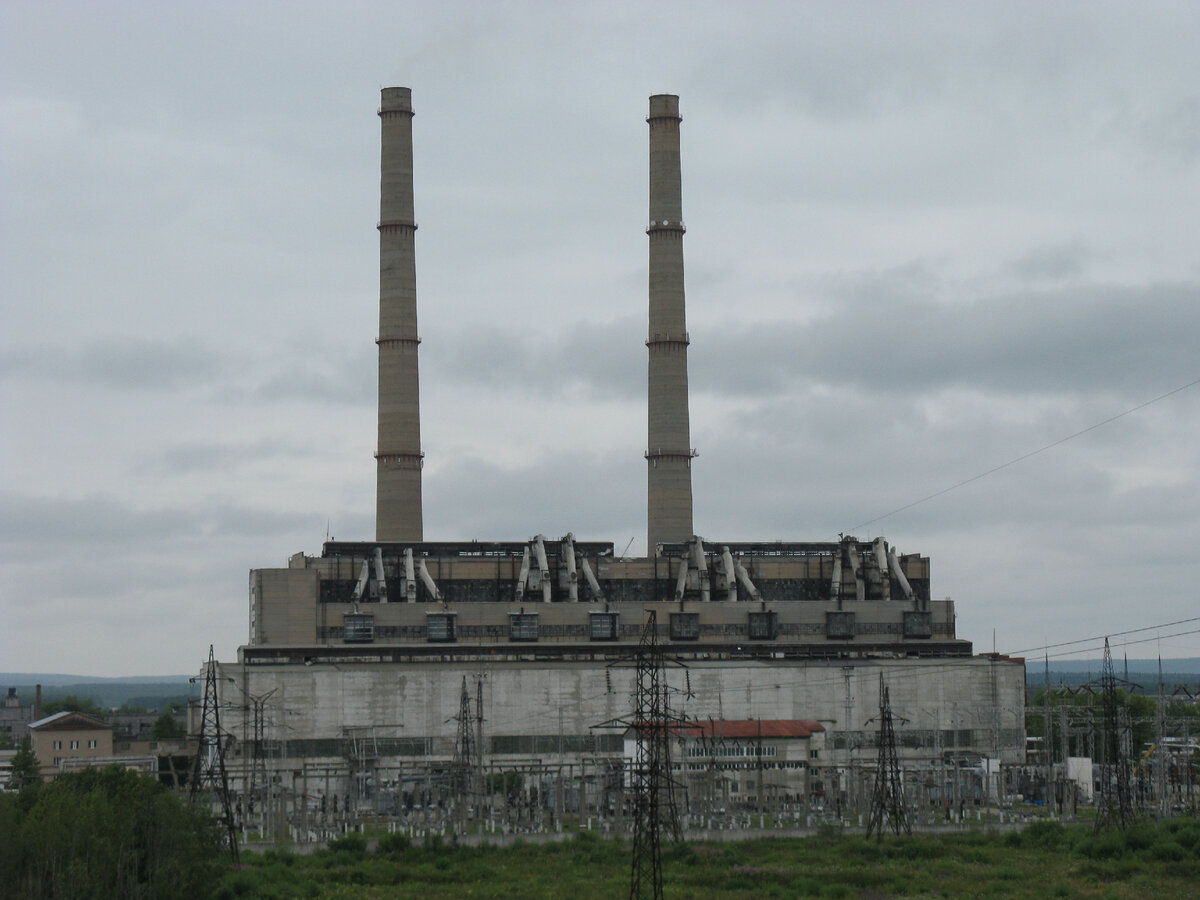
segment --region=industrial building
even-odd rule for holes
[[[673,713],[697,722],[697,734],[752,733],[755,722],[805,722],[804,742],[819,734],[810,757],[792,762],[804,772],[804,805],[815,791],[847,797],[856,791],[851,773],[871,769],[881,673],[897,714],[901,758],[916,763],[952,753],[1020,763],[1024,753],[1024,662],[973,654],[971,643],[956,636],[953,602],[932,599],[930,558],[899,551],[883,537],[764,543],[699,537],[693,521],[684,272],[679,99],[657,94],[649,102],[649,256],[647,494],[648,555],[627,559],[611,543],[560,535],[511,536],[495,542],[427,542],[423,540],[413,160],[413,110],[409,88],[382,91],[377,484],[376,539],[326,542],[318,555],[296,553],[285,567],[254,569],[249,578],[249,638],[235,663],[219,663],[224,727],[238,739],[229,760],[235,783],[283,785],[293,798],[293,821],[336,803],[370,803],[382,810],[389,785],[397,806],[413,786],[436,783],[438,767],[467,764],[466,741],[479,771],[508,770],[545,785],[552,771],[559,804],[574,803],[580,816],[604,807],[623,757],[624,730],[612,724],[629,715],[634,672],[629,659],[652,609],[669,655]]]

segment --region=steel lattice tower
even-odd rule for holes
[[[212,791],[221,808],[220,821],[225,829],[232,858],[236,864],[239,859],[237,830],[231,802],[219,716],[219,707],[217,687],[217,665],[211,644],[207,667],[200,729],[189,791],[189,799],[194,802],[201,791]]]
[[[909,819],[898,764],[895,733],[888,690],[881,673],[880,678],[879,753],[867,831],[868,837],[874,834],[881,840],[884,827],[889,827],[898,835],[902,832],[911,834],[911,823]]]
[[[644,898],[663,898],[661,847],[662,829],[666,826],[676,840],[680,838],[678,820],[674,802],[670,744],[671,728],[674,723],[667,694],[663,653],[658,643],[656,613],[652,610],[648,614],[636,655],[636,691],[633,727],[637,737],[631,777],[634,796],[634,835],[629,900]]]
[[[463,676],[460,697],[460,709],[455,719],[458,724],[453,767],[453,789],[457,795],[460,806],[460,817],[465,825],[470,796],[475,792],[474,777],[478,768],[478,762],[474,724],[474,716],[471,711],[471,702],[465,676]]]
[[[1130,784],[1130,763],[1124,740],[1120,700],[1118,695],[1108,639],[1106,637],[1101,678],[1103,723],[1101,793],[1098,814],[1095,825],[1097,831],[1109,828],[1123,829],[1132,824],[1133,814]]]

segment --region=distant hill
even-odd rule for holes
[[[185,683],[196,674],[103,677],[69,674],[41,673],[22,673],[0,672],[0,687],[22,684],[42,684],[44,688],[50,686],[75,685],[89,683]]]
[[[37,673],[0,673],[0,695],[7,694],[7,688],[16,688],[22,704],[33,704],[36,686],[41,683],[43,704],[72,695],[82,700],[89,699],[101,708],[115,708],[127,705],[157,710],[172,702],[182,702],[199,698],[201,685],[190,683],[188,675],[170,676],[138,676],[122,678],[108,678]]]

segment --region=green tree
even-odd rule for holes
[[[38,898],[186,898],[206,896],[222,870],[220,830],[209,813],[185,803],[155,779],[114,766],[62,775],[39,789],[34,802],[29,806],[7,796],[0,799],[0,822],[6,835],[0,853],[0,896]]]
[[[60,712],[67,711],[78,712],[99,717],[103,716],[106,711],[97,705],[95,699],[90,697],[82,698],[72,694],[68,694],[64,696],[44,703],[42,713],[44,717]]]
[[[169,711],[159,716],[154,723],[151,734],[155,740],[174,739],[185,737],[185,730]]]
[[[40,780],[40,765],[36,756],[32,751],[30,742],[27,738],[21,744],[11,763],[10,788],[19,789]]]

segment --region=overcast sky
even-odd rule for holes
[[[0,3],[0,289],[5,313],[0,334],[0,669],[118,675],[195,672],[212,642],[225,661],[247,637],[247,570],[282,565],[297,550],[317,555],[328,531],[341,541],[373,538],[380,87],[413,88],[426,538],[523,540],[538,532],[645,548],[645,465],[647,96],[680,94],[696,529],[709,540],[831,540],[844,530],[932,557],[933,595],[956,600],[960,637],[1008,652],[1200,616],[1200,386],[1191,387],[987,477],[884,519],[878,517],[1200,379],[1200,8],[1197,4],[511,3]],[[1128,656],[1200,656],[1195,623],[1140,633]]]

